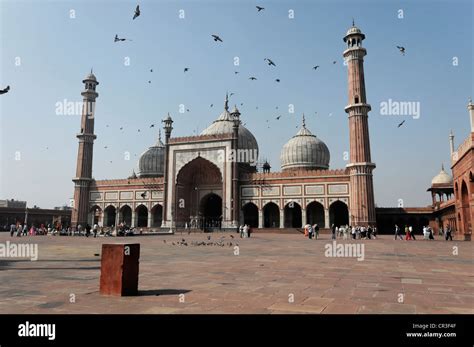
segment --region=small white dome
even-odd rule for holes
[[[296,135],[294,136],[283,146],[280,157],[282,170],[305,169],[329,169],[330,154],[329,150],[325,143],[319,139],[306,128],[303,115],[303,125]]]
[[[453,183],[453,179],[452,178],[449,174],[445,172],[444,167],[443,165],[440,173],[433,178],[431,183],[432,185],[447,184],[451,184]]]
[[[165,147],[161,140],[160,136],[156,145],[150,147],[144,152],[141,155],[138,162],[138,170],[136,174],[138,178],[147,177],[162,177],[164,174],[164,167]]]

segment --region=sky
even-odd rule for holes
[[[374,172],[375,202],[380,207],[397,206],[400,198],[405,206],[426,206],[432,201],[426,189],[443,164],[449,169],[449,131],[454,131],[456,147],[467,137],[469,130],[467,103],[473,92],[473,2],[469,0],[439,1],[156,1],[42,1],[0,0],[0,88],[11,87],[9,92],[0,96],[0,199],[15,198],[45,208],[68,204],[72,196],[78,143],[76,135],[80,130],[80,114],[58,113],[58,103],[81,102],[82,80],[92,68],[99,82],[96,109],[93,177],[97,179],[126,178],[136,168],[139,155],[156,142],[161,121],[169,112],[174,121],[173,137],[198,134],[222,113],[226,91],[233,94],[229,104],[239,106],[242,121],[258,140],[261,159],[268,159],[274,171],[280,171],[280,149],[297,131],[304,112],[308,129],[327,145],[331,154],[330,169],[345,168],[345,154],[349,149],[348,117],[343,108],[347,105],[347,71],[342,55],[346,46],[342,40],[353,20],[366,36],[363,45],[367,50],[364,64],[367,100],[373,106],[369,116],[369,125],[372,160],[377,166]],[[390,101],[413,102],[420,107],[420,115],[383,114],[382,104]],[[137,3],[141,9],[141,16],[131,20]],[[211,34],[218,34],[224,42],[213,42]],[[277,67],[266,65],[264,58],[272,59]],[[114,42],[115,34],[129,41]],[[405,47],[405,56],[397,49],[396,45]],[[255,5],[266,8],[258,13]],[[180,104],[186,111],[180,114]]]

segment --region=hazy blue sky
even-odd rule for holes
[[[344,108],[347,103],[347,72],[341,55],[346,46],[342,40],[353,18],[366,36],[365,76],[368,102],[373,106],[369,116],[372,157],[378,168],[374,171],[375,199],[378,206],[396,206],[399,198],[403,199],[406,206],[428,205],[430,197],[426,190],[443,162],[448,168],[449,152],[448,135],[451,128],[456,134],[456,147],[469,133],[469,121],[466,107],[469,96],[473,96],[473,1],[139,1],[143,15],[131,21],[137,1],[0,1],[0,87],[11,86],[10,93],[0,96],[1,158],[0,197],[27,200],[29,206],[53,207],[67,203],[72,196],[78,143],[75,135],[80,129],[80,115],[56,115],[56,102],[81,100],[82,80],[92,66],[100,83],[96,111],[96,135],[93,176],[97,179],[127,177],[135,167],[139,154],[156,141],[157,129],[148,126],[160,122],[169,111],[175,121],[173,136],[184,136],[201,131],[221,113],[226,90],[235,93],[230,102],[239,105],[243,121],[258,140],[261,156],[268,158],[274,170],[280,170],[280,149],[296,133],[302,113],[306,114],[308,128],[328,145],[331,153],[330,168],[342,168],[347,164],[343,156],[349,145],[348,120]],[[420,102],[421,117],[380,115],[380,103],[389,100]],[[134,40],[113,43],[114,34]],[[210,34],[219,34],[225,42],[215,43]],[[268,56],[278,65],[272,68],[263,61]],[[395,45],[406,46],[406,56],[401,55]],[[179,113],[179,104],[184,104],[191,112]],[[288,104],[295,104],[295,114],[288,114]],[[398,19],[398,9],[404,10],[404,19]],[[123,159],[125,151],[132,153],[129,161]],[[256,4],[266,7],[264,11],[257,13]],[[234,66],[234,57],[240,57],[240,66]],[[290,9],[294,10],[294,19],[288,17]],[[185,14],[184,20],[179,18],[181,8]],[[458,58],[458,66],[453,65],[453,57]],[[75,11],[75,19],[70,18],[71,9]],[[258,77],[258,81],[249,81],[250,76]],[[321,65],[317,71],[312,70],[313,65]],[[396,128],[404,118],[405,125]],[[127,56],[131,65],[124,65]],[[184,67],[191,70],[183,74]]]

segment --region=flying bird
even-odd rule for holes
[[[3,94],[8,93],[9,89],[10,91],[10,86],[8,85],[7,87],[1,90],[0,91],[0,95]]]
[[[143,198],[146,198],[146,192],[145,192],[141,194],[142,199]]]
[[[276,120],[279,120],[281,117],[281,115],[280,115],[276,117]]]
[[[271,59],[267,58],[266,58],[263,60],[267,62],[269,66],[276,66],[276,65]]]
[[[248,78],[251,80],[257,80],[257,78],[256,78],[252,76],[253,77]]]
[[[260,6],[256,6],[256,7],[258,11],[259,12],[265,9],[265,8]]]
[[[400,128],[405,122],[405,120],[403,120],[399,125],[398,123],[398,128]]]
[[[222,42],[224,41],[217,35],[213,35],[215,34],[211,35],[216,43],[217,42],[219,41]]]
[[[405,47],[401,46],[396,46],[403,55],[405,55]]]
[[[119,39],[118,34],[116,34],[114,40],[114,42],[122,41],[126,41],[128,39],[124,38],[120,38]]]
[[[333,61],[333,64],[336,64],[336,61]]]
[[[139,5],[137,5],[135,10],[134,13],[133,20],[135,20],[139,15],[140,17],[141,11],[140,13]]]
[[[120,130],[123,130],[123,127],[120,127]]]
[[[153,69],[150,69],[150,72],[153,72]]]
[[[234,74],[238,74],[240,72],[236,71],[235,70]]]
[[[188,69],[190,68],[186,67],[184,68],[184,72],[186,72],[190,70]]]
[[[108,147],[109,146],[104,146],[104,149],[107,149]]]
[[[280,79],[275,79],[275,81],[279,83],[280,81]]]
[[[138,132],[140,132],[140,129],[138,129]]]
[[[317,65],[312,68],[315,70],[317,70],[319,67],[319,65]]]
[[[212,109],[213,105],[213,104],[211,104],[210,106]]]
[[[148,83],[151,84],[151,80],[149,80]]]
[[[151,128],[155,126],[155,124],[151,124],[150,127]]]

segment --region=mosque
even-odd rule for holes
[[[371,108],[366,99],[364,72],[364,57],[367,53],[362,43],[366,36],[354,24],[343,38],[346,45],[343,55],[347,63],[348,73],[348,99],[345,111],[348,115],[350,147],[348,166],[337,169],[330,169],[330,152],[326,144],[308,129],[303,116],[300,130],[281,148],[281,171],[272,171],[267,161],[260,169],[256,162],[259,149],[256,137],[242,124],[241,115],[236,106],[230,111],[226,95],[222,114],[198,136],[172,137],[173,121],[169,114],[163,121],[164,143],[161,137],[140,156],[136,173],[125,179],[98,180],[92,179],[93,144],[96,137],[94,133],[94,108],[85,106],[96,101],[98,81],[93,73],[88,74],[83,81],[85,87],[82,93],[84,105],[81,121],[76,175],[74,179],[74,204],[71,220],[73,226],[97,223],[108,227],[121,223],[140,228],[171,228],[230,229],[244,223],[256,228],[297,228],[307,223],[316,224],[328,229],[331,225],[376,225],[376,209],[374,201],[373,172],[376,164],[371,161],[368,115]],[[471,233],[474,208],[472,174],[472,143],[474,134],[471,129],[470,145],[463,145],[471,160],[459,175],[468,175],[467,184],[463,178],[456,182],[455,195],[461,202],[454,202],[456,212],[460,208],[459,224],[466,228],[463,233]],[[434,182],[433,191],[437,194],[445,189]],[[443,185],[451,184],[445,177],[439,179]],[[471,103],[471,123],[473,115]]]

